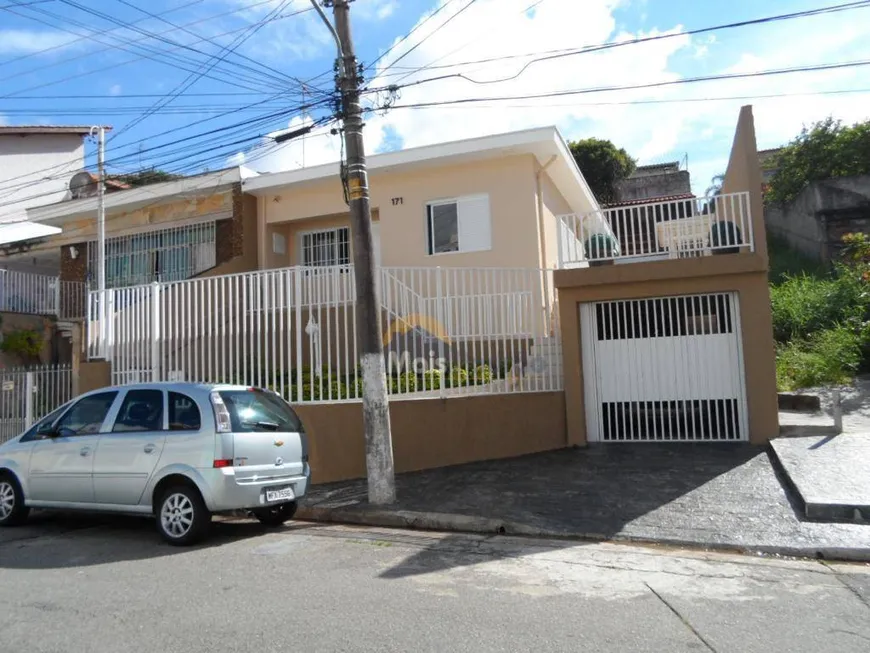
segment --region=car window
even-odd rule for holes
[[[277,395],[261,390],[221,391],[219,394],[229,410],[233,432],[237,433],[263,431],[297,432],[301,430],[301,424],[297,416],[290,406]]]
[[[198,431],[201,427],[201,417],[199,409],[195,401],[186,395],[174,392],[169,392],[169,431]]]
[[[91,395],[82,399],[71,408],[56,424],[57,430],[64,429],[76,435],[94,434],[98,433],[118,393],[114,391]]]
[[[140,389],[128,391],[121,406],[113,428],[113,432],[142,432],[163,430],[163,390]]]
[[[58,408],[31,426],[20,439],[20,442],[25,442],[37,439],[43,439],[45,436],[37,436],[38,431],[44,427],[52,424],[69,406],[69,401],[67,403]]]

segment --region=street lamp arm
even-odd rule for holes
[[[342,76],[344,76],[344,54],[341,40],[336,30],[323,10],[320,6],[317,0],[309,0],[323,21],[327,26],[335,41],[341,68]]]

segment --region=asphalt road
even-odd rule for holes
[[[363,651],[432,652],[561,651],[773,653],[870,651],[870,567],[759,558],[615,545],[468,536],[299,524],[272,533],[251,522],[218,523],[211,543],[183,551],[160,543],[150,521],[47,516],[24,528],[0,531],[0,649],[1,653],[294,652]]]

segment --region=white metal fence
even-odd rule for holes
[[[237,383],[271,387],[293,402],[351,400],[361,398],[354,277],[348,265],[329,268],[298,267],[106,290],[106,314],[111,316],[101,330],[99,322],[99,291],[89,293],[89,355],[111,360],[115,383],[155,380],[177,380]],[[382,268],[377,276],[390,393],[417,397],[558,390],[562,388],[561,363],[551,270],[507,269]]]
[[[72,398],[72,368],[68,365],[23,368],[9,368],[0,370],[0,442],[4,442],[20,434],[37,421]]]
[[[58,277],[11,270],[0,270],[0,311],[57,316],[63,320],[85,317],[86,292],[84,283],[80,282],[61,281]]]
[[[634,261],[661,258],[677,258],[743,251],[754,251],[749,192],[741,192],[702,198],[697,198],[614,207],[583,215],[572,214],[559,216],[559,267],[565,267],[587,261]]]

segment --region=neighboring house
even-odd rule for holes
[[[681,169],[679,161],[640,166],[627,178],[618,182],[615,187],[616,195],[616,203],[620,203],[644,200],[652,201],[661,198],[692,195],[690,174],[688,170]]]
[[[69,198],[68,182],[73,175],[84,168],[85,160],[84,138],[90,133],[90,126],[0,126],[0,219],[0,246],[6,252],[27,250],[27,245],[35,240],[59,233],[60,229],[27,221],[26,210],[32,207],[54,203]],[[12,262],[0,261],[5,269],[23,269],[30,272],[51,273],[50,266],[33,257]]]
[[[256,208],[252,197],[243,197],[241,182],[244,176],[252,173],[242,167],[146,186],[115,191],[105,196],[106,232],[106,287],[111,288],[185,279],[208,272],[223,273],[253,269],[256,259],[255,242]],[[86,284],[89,289],[97,288],[97,199],[91,192],[83,192],[84,197],[28,210],[29,220],[62,229],[62,233],[47,240],[33,249],[46,257],[55,257],[61,281]],[[250,232],[246,247],[245,228]]]
[[[765,205],[764,216],[765,223],[770,233],[786,241],[790,247],[816,260],[827,263],[836,260],[842,247],[842,237],[849,233],[856,232],[870,235],[870,174],[811,182],[790,202],[783,205]]]

